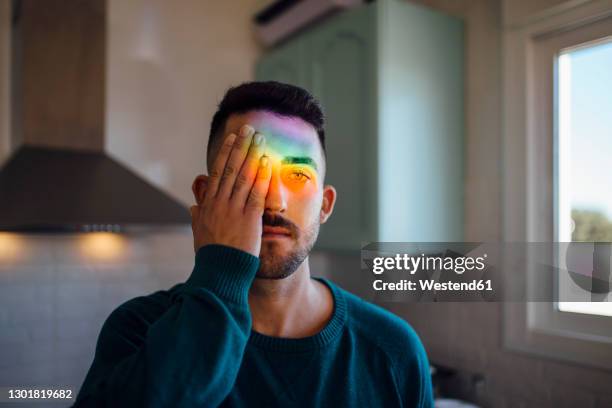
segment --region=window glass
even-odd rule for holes
[[[557,90],[556,95],[557,115],[558,155],[557,182],[558,200],[557,239],[561,242],[612,242],[612,41],[608,40],[564,51],[557,59]],[[583,303],[579,302],[560,302],[557,307],[564,312],[585,313],[612,316],[612,302]]]

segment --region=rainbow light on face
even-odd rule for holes
[[[272,166],[273,177],[279,180],[293,192],[303,194],[315,194],[321,186],[323,179],[319,180],[323,173],[322,151],[319,144],[318,135],[311,125],[299,118],[289,117],[266,111],[252,111],[243,115],[236,128],[236,132],[241,125],[248,124],[265,137],[264,153],[269,159]]]
[[[276,149],[279,148],[282,152],[282,148],[290,146],[300,149],[304,152],[309,151],[313,149],[311,138],[308,134],[308,125],[304,122],[296,118],[280,116],[269,112],[257,112],[254,117],[249,117],[249,123],[259,132],[265,135],[267,139],[268,145]]]
[[[296,143],[295,139],[292,140],[282,136],[266,134],[262,132],[266,138],[266,143],[264,151],[271,164],[273,177],[277,174],[284,185],[295,193],[312,194],[319,190],[319,170],[317,167],[316,157],[312,154],[312,148],[304,143]]]

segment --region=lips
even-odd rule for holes
[[[263,229],[263,234],[266,235],[280,235],[291,236],[290,231],[284,228],[280,227],[276,227],[264,226]]]

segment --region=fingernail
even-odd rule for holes
[[[254,128],[248,125],[244,125],[241,130],[242,130],[242,135],[243,137],[247,137],[251,135],[254,131]]]
[[[262,156],[260,160],[260,164],[262,168],[263,168],[267,167],[268,163],[268,157],[266,156]]]
[[[256,145],[260,145],[263,141],[263,135],[260,133],[256,133],[254,137],[254,144]]]
[[[233,133],[232,133],[226,138],[226,142],[229,144],[233,144],[236,138],[236,135]]]

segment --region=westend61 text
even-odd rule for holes
[[[431,279],[425,280],[420,280],[417,282],[403,279],[396,282],[385,282],[381,280],[375,280],[373,283],[374,290],[379,291],[415,291],[417,290],[426,291],[493,291],[491,280],[473,280],[469,282],[437,282]]]

